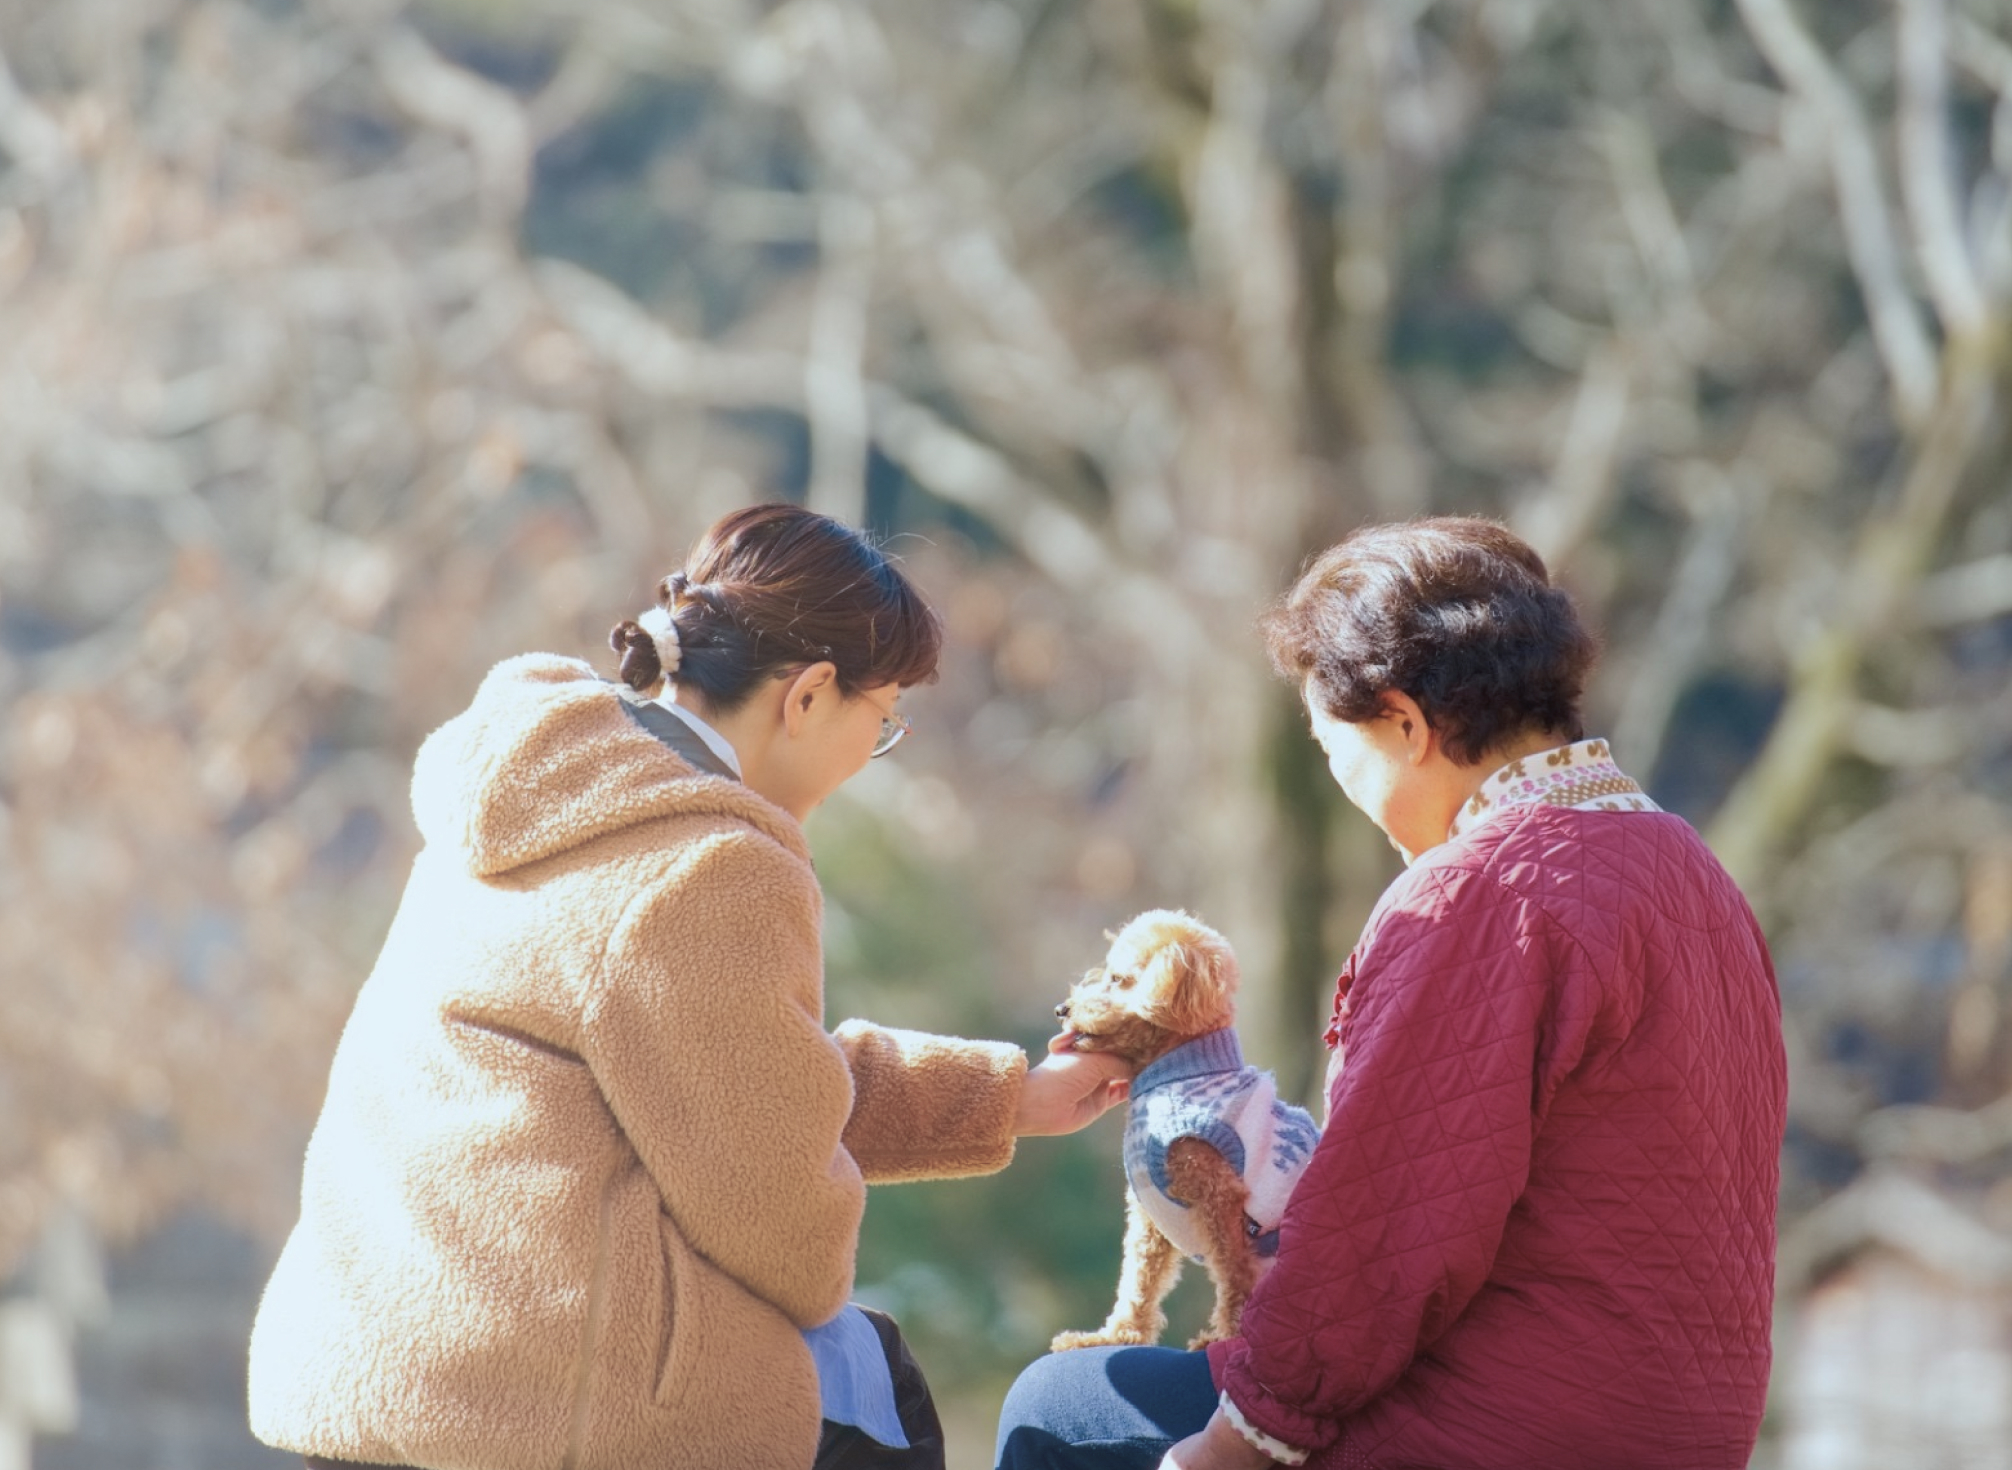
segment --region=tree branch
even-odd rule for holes
[[[415,31],[401,25],[388,32],[375,46],[375,64],[390,96],[415,119],[460,135],[474,154],[485,212],[494,222],[512,222],[521,214],[529,194],[532,151],[530,125],[524,109],[508,91],[462,68],[448,63]]]
[[[809,508],[853,525],[865,521],[868,424],[863,374],[873,276],[874,223],[871,211],[855,199],[827,194],[820,206],[818,279],[809,315],[804,392],[811,443]]]
[[[1902,710],[1861,702],[1848,719],[1847,740],[1852,752],[1872,762],[1890,767],[1909,769],[1946,765],[1972,752],[1979,744],[1972,732],[1981,728],[1993,728],[1994,722],[1978,718],[1977,712],[1928,709]]]
[[[1952,337],[1974,337],[1990,326],[1990,312],[1969,254],[1956,195],[1956,171],[1947,136],[1947,25],[1942,0],[1899,0],[1898,51],[1900,180],[1923,272],[1945,330]]]
[[[1860,1149],[1869,1159],[1892,1158],[1959,1165],[1976,1163],[2012,1146],[2012,1094],[1984,1108],[1970,1111],[1929,1106],[1897,1106],[1881,1109],[1865,1119],[1860,1128]]]
[[[932,493],[979,516],[1008,539],[1058,586],[1083,591],[1114,582],[1122,573],[1100,534],[1079,516],[1054,503],[1046,491],[1024,479],[1000,453],[959,431],[939,416],[882,385],[868,393],[874,438],[881,448]]]
[[[1546,494],[1528,500],[1515,519],[1516,528],[1553,568],[1568,564],[1590,535],[1610,499],[1615,483],[1615,468],[1630,401],[1630,369],[1622,348],[1610,341],[1595,349],[1587,362]]]
[[[1992,121],[1990,155],[1994,169],[1977,187],[1978,201],[1989,210],[1989,216],[1978,231],[1979,271],[1985,291],[1994,302],[2002,302],[2012,295],[2012,181],[2012,118],[2012,47],[1960,12],[1951,19],[1951,59],[1998,94]]]
[[[1971,356],[1956,356],[1940,402],[1913,455],[1893,510],[1862,530],[1841,584],[1856,589],[1851,615],[1820,632],[1801,653],[1791,678],[1788,698],[1759,756],[1729,796],[1708,832],[1710,843],[1739,883],[1758,885],[1775,850],[1811,811],[1858,708],[1857,680],[1867,649],[1895,625],[1927,563],[1962,479],[1988,430],[1994,397],[1990,365]]]
[[[1723,473],[1713,466],[1699,466],[1696,474],[1711,481],[1694,510],[1692,528],[1649,636],[1637,659],[1637,671],[1624,700],[1614,728],[1614,746],[1645,781],[1654,773],[1677,698],[1711,645],[1714,612],[1720,608],[1739,566],[1743,526],[1749,523],[1752,512]]]
[[[2012,1282],[2012,1242],[1956,1207],[1939,1192],[1893,1168],[1876,1171],[1819,1207],[1782,1239],[1778,1277],[1785,1292],[1800,1296],[1829,1266],[1870,1245],[1880,1245],[1985,1290],[1999,1290]]]
[[[614,284],[582,268],[554,258],[535,262],[530,273],[558,318],[574,331],[587,348],[623,373],[634,385],[645,393],[718,407],[802,407],[805,383],[802,356],[781,351],[747,352],[716,349],[682,340]]]
[[[1915,596],[1915,623],[1930,630],[1981,622],[2012,613],[2012,553],[2001,553],[1942,571],[1924,581]]]
[[[45,183],[65,174],[75,163],[74,152],[62,129],[20,89],[4,55],[0,53],[0,149],[12,157],[26,172]]]
[[[1902,274],[1894,228],[1868,124],[1856,100],[1789,8],[1788,0],[1739,0],[1740,9],[1760,50],[1791,91],[1812,113],[1827,144],[1847,247],[1879,348],[1892,381],[1898,417],[1906,424],[1919,424],[1927,417],[1935,400],[1938,374],[1934,352]]]

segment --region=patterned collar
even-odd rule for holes
[[[1662,810],[1615,764],[1606,741],[1593,738],[1514,760],[1492,773],[1457,814],[1448,831],[1449,842],[1471,831],[1501,812],[1521,806],[1540,804],[1579,810],[1654,812]]]

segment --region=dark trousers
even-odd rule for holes
[[[862,1309],[878,1333],[892,1376],[897,1413],[910,1442],[908,1449],[893,1449],[880,1444],[855,1427],[825,1421],[812,1470],[945,1470],[945,1447],[941,1423],[925,1378],[892,1318],[871,1309]],[[304,1457],[307,1470],[410,1470],[414,1467],[368,1465],[313,1456]]]
[[[905,1450],[883,1446],[855,1427],[825,1422],[813,1470],[945,1470],[945,1450],[943,1430],[931,1394],[921,1370],[891,1317],[872,1309],[861,1308],[877,1332],[891,1371],[897,1413],[911,1445]]]

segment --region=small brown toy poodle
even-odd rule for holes
[[[1115,935],[1103,967],[1090,970],[1056,1009],[1069,1048],[1109,1052],[1135,1064],[1123,1156],[1128,1180],[1123,1267],[1115,1306],[1101,1329],[1058,1334],[1053,1349],[1156,1343],[1166,1324],[1161,1305],[1188,1254],[1204,1262],[1215,1288],[1215,1307],[1206,1330],[1189,1342],[1191,1350],[1235,1334],[1245,1300],[1276,1250],[1284,1204],[1318,1140],[1318,1128],[1305,1110],[1278,1101],[1272,1076],[1244,1064],[1232,1023],[1239,970],[1231,947],[1220,934],[1184,912],[1154,909],[1135,918]]]

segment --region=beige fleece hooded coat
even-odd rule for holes
[[[819,891],[798,823],[739,783],[700,772],[644,727],[615,687],[575,660],[533,654],[497,666],[467,711],[431,736],[418,755],[412,798],[424,844],[380,957],[343,1035],[305,1164],[301,1214],[262,1299],[250,1346],[250,1423],[262,1441],[301,1453],[450,1470],[806,1470],[820,1430],[815,1374],[798,1329],[825,1321],[849,1299],[864,1181],[985,1173],[1005,1166],[1026,1058],[1017,1048],[823,1021]]]

